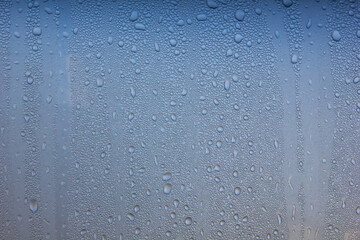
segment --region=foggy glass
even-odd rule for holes
[[[273,0],[269,1],[195,0],[107,0],[51,1],[0,0],[0,239],[310,239],[360,240],[360,1],[352,0]]]

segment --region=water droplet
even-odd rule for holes
[[[136,93],[134,88],[132,87],[130,87],[130,93],[133,98],[136,96]]]
[[[112,45],[113,41],[113,38],[110,36],[109,36],[107,41],[109,45]]]
[[[224,85],[224,89],[227,91],[229,91],[230,87],[230,80],[225,80]]]
[[[179,205],[179,200],[176,199],[172,202],[174,203],[174,207],[177,208]]]
[[[307,29],[311,29],[310,28],[312,24],[312,20],[310,19],[309,19],[306,26]]]
[[[282,218],[280,214],[277,214],[278,224],[281,225],[282,223]]]
[[[217,2],[214,0],[207,0],[207,2],[206,2],[208,7],[214,9],[216,9],[218,6]]]
[[[291,5],[293,4],[292,0],[284,0],[282,1],[284,6],[287,7],[293,6]]]
[[[196,16],[196,19],[199,21],[203,21],[207,20],[207,16],[204,14],[200,14]]]
[[[171,179],[172,175],[170,172],[166,172],[165,174],[164,172],[162,179],[165,181],[169,181]]]
[[[356,84],[360,82],[360,77],[356,76],[353,80],[353,83]]]
[[[21,36],[22,35],[18,32],[16,31],[15,30],[14,35],[16,38],[20,38]]]
[[[228,49],[226,53],[227,58],[228,57],[232,56],[233,52],[231,49]]]
[[[52,101],[52,96],[50,95],[48,95],[46,99],[46,100],[49,105]]]
[[[32,76],[28,76],[30,77],[27,77],[27,82],[28,84],[32,84],[34,81],[34,80]]]
[[[181,94],[182,96],[186,96],[187,94],[187,90],[184,88],[183,87]]]
[[[38,209],[38,201],[35,199],[31,199],[29,203],[29,207],[31,211],[31,212],[35,213]]]
[[[177,45],[177,41],[174,39],[170,39],[170,41],[169,41],[171,46],[174,47]]]
[[[274,144],[275,148],[278,148],[279,146],[279,144],[277,140],[274,140]]]
[[[336,41],[340,41],[341,37],[340,33],[336,30],[335,29],[332,33],[332,35],[331,35],[333,40]]]
[[[239,34],[236,34],[234,38],[234,39],[236,43],[240,43],[243,39],[243,36]]]
[[[144,24],[140,23],[136,23],[135,25],[135,29],[138,30],[145,30],[146,28]]]
[[[245,12],[242,10],[237,10],[235,13],[235,18],[239,21],[243,21],[245,16]]]
[[[192,224],[192,218],[190,217],[186,217],[185,220],[185,225],[189,226],[190,225]]]
[[[127,216],[127,217],[130,221],[134,221],[135,217],[132,213],[128,213]]]
[[[97,83],[97,87],[102,87],[104,84],[104,80],[100,78],[97,78],[96,85]]]
[[[132,11],[129,19],[131,20],[129,21],[136,21],[139,17],[139,12],[137,11]]]
[[[133,113],[129,113],[128,118],[129,121],[132,121],[134,117],[134,114]]]
[[[45,7],[44,10],[47,14],[52,14],[53,13],[51,9],[47,7]]]
[[[30,115],[29,114],[25,114],[24,117],[25,122],[29,122],[30,118]]]
[[[41,28],[39,27],[34,27],[33,30],[33,34],[36,36],[40,36],[42,32]]]
[[[166,194],[170,194],[172,190],[172,185],[168,183],[166,184],[165,184],[163,188],[163,192]]]

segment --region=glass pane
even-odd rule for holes
[[[360,20],[360,2],[355,0],[323,1],[281,0],[277,1],[185,0],[141,1],[111,0],[46,1],[0,0],[0,68],[0,239],[287,239],[360,239]]]

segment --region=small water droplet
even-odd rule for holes
[[[216,9],[218,6],[217,2],[214,0],[207,0],[207,2],[206,2],[208,7],[214,9]]]
[[[284,0],[282,1],[284,6],[287,7],[293,6],[291,5],[293,4],[292,0]]]
[[[240,43],[243,39],[243,36],[239,34],[236,34],[234,38],[234,39],[236,43]]]
[[[134,221],[135,217],[132,213],[128,213],[127,216],[127,217],[130,221]]]
[[[185,225],[189,226],[190,225],[192,224],[192,218],[190,217],[186,217],[185,220]]]
[[[243,21],[245,16],[245,12],[242,10],[237,10],[235,13],[235,18],[239,21]]]
[[[164,172],[162,179],[165,181],[169,181],[171,179],[172,175],[170,172],[166,172],[165,174]]]
[[[333,34],[331,35],[333,40],[336,41],[340,41],[341,37],[340,33],[338,32],[340,31],[335,30],[331,33]]]
[[[39,27],[34,27],[33,30],[33,34],[36,36],[40,36],[42,32],[41,28]]]
[[[199,21],[205,21],[207,18],[208,17],[204,14],[200,14],[196,16],[196,19]]]
[[[229,81],[231,80],[225,80],[224,85],[224,89],[227,91],[229,91],[231,82]]]
[[[136,96],[136,92],[134,87],[130,87],[130,93],[133,98]]]
[[[97,83],[97,87],[102,87],[104,84],[104,80],[100,78],[97,78],[96,85]]]
[[[140,23],[136,23],[135,25],[135,29],[138,30],[145,30],[146,28],[144,24]]]
[[[174,207],[177,208],[179,205],[179,200],[175,199],[173,203],[174,203]]]
[[[32,212],[35,213],[38,209],[38,201],[35,199],[31,199],[29,203],[29,207]]]
[[[360,207],[359,205],[356,209],[356,213],[360,215]]]
[[[168,183],[166,184],[165,184],[163,188],[163,192],[166,194],[170,194],[172,190],[172,185]]]
[[[276,149],[279,147],[279,144],[277,140],[274,140],[274,145]]]
[[[139,12],[137,11],[132,11],[129,19],[131,20],[129,21],[136,21],[139,17]]]

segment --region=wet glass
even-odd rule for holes
[[[352,0],[326,1],[319,0],[235,1],[230,0],[98,1],[89,0],[48,1],[0,0],[0,239],[306,239],[360,239],[360,1]]]

